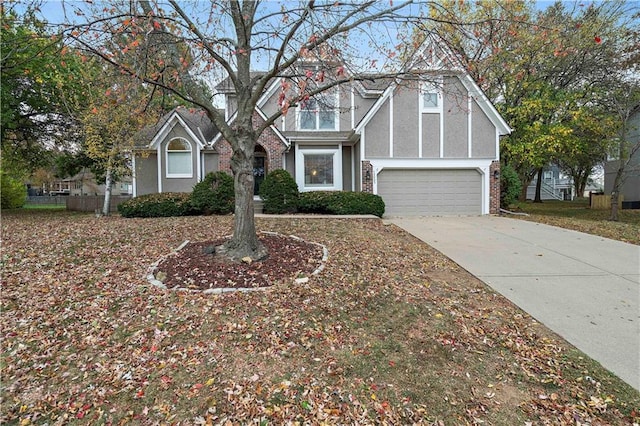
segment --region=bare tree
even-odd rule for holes
[[[412,49],[410,24],[418,17],[425,4],[417,5],[410,0],[394,3],[371,0],[363,2],[307,1],[302,2],[234,1],[190,2],[143,0],[95,3],[91,9],[68,2],[67,8],[75,7],[73,24],[64,31],[78,45],[145,83],[162,87],[195,106],[202,108],[233,149],[231,168],[234,176],[236,205],[233,237],[224,245],[229,257],[260,259],[266,255],[266,250],[257,238],[253,213],[253,159],[256,142],[261,133],[292,107],[339,85],[360,80],[400,75],[404,69],[403,62],[412,56],[406,51]],[[202,89],[202,79],[229,81],[236,96],[237,108],[233,122],[228,122],[216,106],[213,97]],[[284,77],[279,100],[280,109],[258,124],[253,122],[256,107],[266,88],[278,77]],[[313,68],[300,68],[301,61],[314,64]],[[266,71],[258,74],[253,72],[257,67]]]

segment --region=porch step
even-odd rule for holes
[[[254,214],[259,214],[263,213],[263,204],[264,204],[262,200],[254,199]]]

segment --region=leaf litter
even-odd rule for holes
[[[324,271],[303,284],[295,284],[286,276],[269,276],[274,285],[264,292],[214,295],[165,291],[149,285],[145,278],[148,266],[186,240],[201,242],[218,240],[231,232],[231,217],[203,217],[144,219],[102,218],[68,213],[24,212],[2,214],[2,337],[0,422],[15,424],[319,424],[638,424],[640,397],[636,392],[436,251],[393,226],[374,220],[334,219],[257,219],[258,228],[327,245],[330,255]]]

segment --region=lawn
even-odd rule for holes
[[[640,394],[611,374],[435,250],[393,226],[376,219],[257,219],[259,229],[294,235],[326,245],[330,255],[324,271],[304,284],[280,283],[266,291],[212,295],[163,291],[146,283],[145,275],[150,264],[185,241],[209,241],[231,233],[231,217],[192,217],[151,219],[97,218],[93,215],[29,210],[3,213],[2,221],[2,336],[0,424],[286,424],[490,424],[497,425],[560,424],[627,425],[640,421]]]
[[[529,201],[525,203],[518,203],[519,209],[530,216],[511,216],[519,218],[561,227],[630,243],[640,245],[640,210],[619,210],[619,222],[608,221],[610,210],[598,210],[589,208],[588,199],[578,199],[574,201],[564,201],[548,200],[541,203],[534,203]]]

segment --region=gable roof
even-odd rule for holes
[[[269,127],[283,143],[288,149],[290,147],[291,143],[275,125],[271,124]],[[259,106],[255,106],[255,110],[262,119],[266,121],[267,117],[266,115]],[[211,146],[215,146],[215,145],[222,137],[222,133],[218,133],[211,142]],[[233,112],[235,113],[227,120],[228,125],[234,122],[237,116],[237,112]]]
[[[426,66],[425,71],[436,76],[443,76],[448,75],[457,76],[468,92],[496,128],[501,136],[509,134],[513,131],[492,103],[473,79],[454,53],[448,48],[442,39],[431,33],[416,52],[406,71]],[[359,134],[369,122],[399,84],[396,79],[388,85],[386,89],[357,125],[355,131]]]
[[[139,148],[152,148],[156,146],[158,142],[163,140],[176,125],[180,124],[195,141],[202,147],[208,144],[215,136],[218,132],[218,130],[208,117],[205,111],[197,109],[190,109],[180,106],[165,114],[155,125],[145,127],[136,136],[136,146]]]

